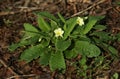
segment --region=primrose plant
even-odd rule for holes
[[[39,59],[39,63],[43,65],[49,65],[52,72],[53,71],[57,69],[59,70],[63,69],[65,70],[66,69],[66,65],[65,60],[74,58],[78,56],[78,54],[82,56],[80,63],[81,65],[85,65],[84,69],[87,69],[86,64],[87,58],[98,57],[100,54],[101,56],[101,49],[108,52],[112,55],[117,56],[117,50],[113,47],[109,45],[108,41],[114,40],[118,39],[116,37],[112,38],[114,37],[109,33],[105,32],[106,26],[102,25],[100,25],[99,21],[105,17],[103,16],[97,16],[79,17],[74,17],[67,19],[65,19],[59,12],[57,15],[57,17],[56,17],[48,12],[35,12],[35,15],[37,15],[37,18],[38,26],[33,26],[32,24],[26,23],[24,25],[25,30],[23,38],[21,39],[19,43],[12,44],[9,48],[9,50],[13,51],[19,47],[22,47],[27,46],[25,50],[21,53],[20,58],[21,60],[25,60],[28,63],[32,61],[34,59]]]

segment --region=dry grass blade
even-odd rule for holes
[[[79,15],[82,13],[83,13],[88,10],[96,6],[97,5],[98,5],[106,1],[107,0],[100,0],[99,2],[95,3],[89,7],[81,11],[76,13],[71,16],[72,17]]]

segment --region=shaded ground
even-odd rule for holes
[[[36,25],[36,16],[31,12],[36,11],[48,11],[54,14],[58,13],[56,12],[60,12],[60,13],[67,18],[72,16],[76,16],[78,12],[79,17],[80,16],[93,15],[105,15],[106,17],[103,22],[103,23],[107,25],[108,29],[108,31],[112,32],[114,34],[120,32],[120,6],[117,5],[116,2],[120,1],[120,0],[102,0],[104,1],[98,4],[99,0],[27,0],[0,0],[0,79],[13,79],[12,76],[16,76],[21,75],[23,76],[18,76],[22,78],[18,78],[16,77],[15,79],[59,79],[81,79],[80,77],[76,75],[76,71],[74,67],[68,65],[68,66],[67,70],[65,74],[62,74],[56,71],[57,72],[50,72],[49,67],[45,67],[41,66],[37,63],[37,60],[27,64],[25,62],[19,61],[19,57],[20,53],[24,50],[22,48],[17,50],[12,53],[8,50],[8,46],[12,44],[13,42],[17,42],[20,40],[22,33],[21,31],[23,30],[23,23],[27,22],[32,24],[35,25]],[[119,61],[115,61],[109,65],[111,69],[106,71],[108,75],[103,79],[109,79],[109,76],[115,72],[116,72],[120,73],[120,61],[118,60]],[[115,43],[113,44],[119,51],[119,56],[120,54],[120,43]],[[96,75],[95,74],[95,79],[100,79],[96,77]]]

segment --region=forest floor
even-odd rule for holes
[[[36,24],[36,16],[32,13],[35,11],[47,11],[53,14],[55,14],[58,12],[60,12],[63,16],[67,18],[73,16],[86,16],[91,15],[96,16],[105,15],[105,20],[104,18],[103,22],[107,27],[108,30],[114,34],[115,33],[119,33],[120,31],[120,5],[118,5],[117,2],[120,4],[120,0],[0,0],[0,79],[82,79],[77,75],[74,67],[70,66],[67,67],[67,71],[63,74],[60,73],[56,71],[57,72],[51,72],[49,68],[50,67],[45,67],[38,64],[37,61],[33,61],[29,63],[27,63],[23,61],[19,61],[19,58],[20,54],[23,50],[24,49],[19,49],[11,53],[8,49],[8,48],[12,43],[16,43],[20,41],[21,36],[21,32],[23,29],[23,24],[25,23]],[[110,69],[103,72],[101,70],[101,73],[106,75],[102,76],[100,76],[94,75],[92,79],[110,79],[110,77],[113,73],[117,72],[116,73],[120,74],[120,60],[119,60],[111,63],[109,66]],[[114,43],[113,45],[119,52],[119,56],[120,54],[120,43]]]

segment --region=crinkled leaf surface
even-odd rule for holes
[[[41,56],[40,55],[40,59],[39,63],[44,65],[48,65],[49,64],[50,56],[51,58],[51,53],[49,52],[43,52]]]
[[[61,51],[63,51],[67,49],[71,44],[71,40],[57,40],[56,44],[56,48]]]
[[[78,52],[74,49],[70,50],[64,52],[66,58],[68,59],[75,58],[78,54]]]
[[[100,55],[101,51],[100,50],[96,45],[92,44],[87,41],[77,41],[75,45],[76,50],[83,55],[86,55],[88,57],[96,57]]]
[[[64,57],[62,52],[60,51],[58,51],[54,53],[53,52],[51,56],[49,66],[50,64],[50,69],[53,71],[57,69],[65,69],[66,67]]]
[[[21,60],[25,60],[26,62],[30,62],[34,59],[38,58],[43,52],[43,48],[44,49],[42,45],[36,45],[38,46],[33,46],[27,49],[21,54],[20,58]]]

